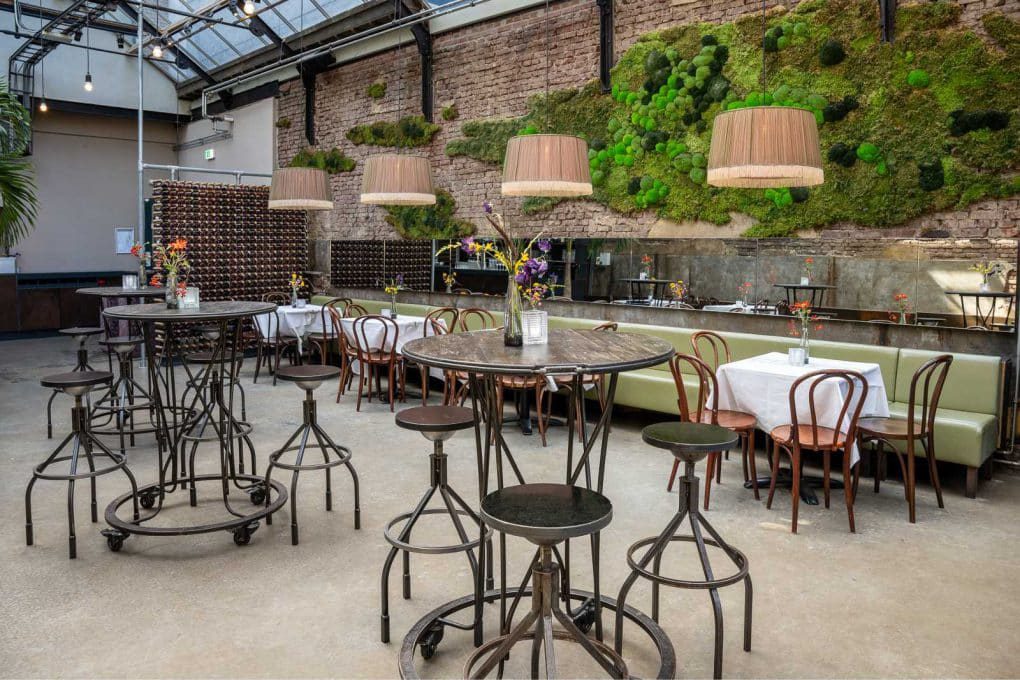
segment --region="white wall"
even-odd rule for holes
[[[35,96],[41,96],[45,80],[45,95],[48,100],[62,100],[126,108],[137,108],[137,61],[127,56],[91,52],[90,67],[94,85],[93,92],[86,92],[83,87],[86,64],[84,49],[61,45],[43,59],[44,67],[37,65],[35,71]],[[178,113],[179,107],[174,83],[156,68],[146,62],[144,70],[144,94],[146,110],[173,113]],[[0,58],[4,67],[3,76],[6,80],[8,58],[26,40],[0,33]],[[115,35],[105,31],[91,30],[91,45],[117,51]],[[9,29],[14,28],[14,14],[0,11],[0,24]],[[25,22],[28,28],[36,28],[40,20],[27,16]],[[78,44],[85,45],[85,38]]]
[[[115,227],[135,227],[137,223],[137,141],[135,121],[131,119],[79,115],[52,111],[34,116],[35,135],[31,161],[35,169],[39,204],[35,231],[12,250],[20,254],[18,262],[21,271],[27,273],[57,272],[132,271],[136,265],[130,255],[115,255]],[[169,164],[177,162],[173,149],[177,132],[173,124],[149,122],[144,128],[146,162]],[[149,172],[147,180],[167,177],[167,173]]]
[[[181,150],[178,155],[178,165],[216,169],[239,170],[271,174],[274,168],[275,142],[275,99],[269,98],[226,112],[234,119],[231,138],[204,143],[196,148]],[[212,121],[202,120],[187,125],[182,128],[178,141],[182,144],[214,134]],[[208,175],[188,173],[180,175],[182,179],[201,181],[226,182],[232,181],[220,175]],[[244,182],[254,184],[269,184],[269,178],[245,178]],[[204,160],[205,149],[214,149],[215,159],[211,161]],[[229,126],[219,122],[220,129]]]

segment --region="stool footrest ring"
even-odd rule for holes
[[[645,568],[640,567],[634,557],[634,553],[644,547],[654,543],[659,537],[650,537],[640,540],[631,545],[627,552],[627,562],[629,567],[640,576],[650,581],[672,587],[694,589],[707,589],[718,588],[734,584],[744,579],[747,575],[749,570],[747,558],[742,552],[730,546],[725,546],[710,538],[703,538],[704,545],[717,548],[726,553],[737,565],[739,569],[737,573],[724,577],[711,580],[699,580],[695,581],[672,578],[653,573]],[[671,537],[670,542],[679,541],[697,543],[695,536],[679,535]]]
[[[480,545],[480,540],[476,539],[462,543],[442,546],[426,546],[414,545],[400,540],[398,536],[393,535],[392,531],[397,524],[401,525],[412,517],[413,512],[407,512],[396,516],[388,522],[384,529],[384,537],[390,545],[402,551],[421,554],[449,554],[473,550]],[[447,508],[432,508],[423,510],[418,515],[449,515]],[[463,510],[457,510],[457,514],[465,517],[474,522],[478,520]],[[493,530],[487,527],[484,541],[488,541],[492,537]]]

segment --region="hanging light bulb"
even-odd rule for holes
[[[44,113],[48,111],[48,105],[44,98],[42,99],[39,104],[38,109],[39,111]]]
[[[45,60],[44,58],[39,61],[41,73],[41,98],[38,106],[38,110],[43,113],[48,112],[48,105],[45,98]]]
[[[243,10],[245,14],[250,16],[255,13],[256,9],[255,4],[253,0],[245,0],[243,6]]]
[[[84,84],[84,90],[90,93],[93,89],[93,82],[92,77],[90,73],[86,73]]]
[[[90,93],[93,89],[93,83],[90,71],[90,33],[88,19],[86,19],[85,31],[86,43],[86,73],[84,83],[84,90]]]
[[[158,42],[153,45],[151,54],[153,58],[160,59],[163,55],[163,49],[161,44]]]

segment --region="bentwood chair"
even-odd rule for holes
[[[753,441],[756,419],[753,414],[737,411],[719,409],[718,402],[719,391],[716,376],[710,365],[697,356],[676,354],[668,361],[677,391],[681,421],[717,425],[725,428],[737,434],[741,443],[746,482],[749,470],[755,497],[759,498],[753,449]],[[704,509],[709,509],[712,482],[716,469],[721,465],[720,452],[709,453],[705,483]],[[685,365],[691,368],[697,381],[693,407],[688,399],[683,370]],[[675,482],[680,460],[675,459],[666,490],[671,491]]]
[[[340,398],[350,386],[353,378],[353,373],[351,369],[351,362],[357,361],[357,351],[351,336],[346,332],[340,319],[346,318],[351,319],[368,315],[367,310],[359,304],[353,303],[348,305],[341,311],[333,310],[334,331],[339,340],[341,376],[336,400],[338,404]]]
[[[488,310],[480,308],[466,308],[459,311],[457,325],[458,331],[463,332],[474,330],[494,330],[498,328],[495,315]],[[448,371],[446,375],[446,385],[444,397],[444,404],[459,405],[466,399],[469,382],[469,373],[462,371]]]
[[[927,361],[916,370],[911,380],[909,403],[906,418],[861,418],[858,427],[859,443],[872,442],[875,446],[876,461],[874,484],[875,493],[879,492],[880,482],[885,466],[885,445],[889,446],[896,455],[902,470],[910,524],[916,522],[915,504],[916,495],[915,464],[916,446],[918,442],[927,461],[939,508],[944,508],[934,449],[934,422],[943,387],[953,359],[952,355],[944,354]],[[900,450],[905,448],[906,462]]]
[[[427,337],[430,333],[436,335],[441,335],[449,333],[455,329],[459,316],[459,311],[452,307],[441,307],[429,311],[426,315],[423,330],[423,337]],[[422,406],[427,405],[429,385],[429,370],[427,366],[419,364],[419,368],[422,388]]]
[[[285,292],[272,292],[262,295],[262,301],[281,305],[287,305],[290,301],[290,295]]]
[[[280,335],[280,317],[274,310],[260,316],[265,321],[265,326],[256,320],[254,324],[258,337],[256,363],[253,383],[256,383],[263,364],[267,364],[269,372],[273,377],[273,386],[277,383],[276,372],[279,367],[282,355],[289,349],[292,353],[297,353],[297,338],[292,336]]]
[[[709,365],[713,373],[717,372],[720,364],[732,362],[730,349],[726,340],[720,335],[712,331],[698,331],[691,335],[691,344],[694,355]],[[721,463],[714,466],[715,481],[721,484]],[[746,455],[743,464],[743,471],[746,482],[748,475]],[[714,459],[710,459],[708,465],[708,473],[713,472],[713,465]],[[729,458],[728,450],[724,455],[725,460]],[[758,499],[758,493],[756,488],[754,496]],[[711,481],[705,486],[707,491]]]
[[[323,303],[320,312],[321,331],[309,333],[306,337],[310,354],[315,351],[319,354],[322,366],[326,364],[331,348],[336,347],[339,351],[339,337],[335,333],[330,310],[339,308],[341,315],[352,302],[349,298],[335,297]]]
[[[381,374],[384,369],[387,376],[390,411],[394,411],[395,391],[404,400],[405,389],[400,356],[396,350],[399,333],[399,326],[394,320],[378,315],[365,315],[354,319],[352,333],[358,365],[359,383],[356,411],[360,411],[361,400],[367,383],[368,389],[368,400],[371,404],[373,394],[372,383],[374,377],[377,390],[381,393]],[[381,331],[376,342],[370,341],[370,332],[367,325],[376,323],[381,324]],[[348,370],[352,368],[349,363]]]
[[[769,434],[772,446],[772,472],[766,508],[770,509],[775,491],[779,469],[780,451],[785,451],[791,459],[792,532],[797,534],[797,526],[803,456],[804,451],[820,452],[823,457],[823,475],[824,503],[827,509],[830,504],[830,471],[832,454],[840,451],[843,455],[843,484],[850,531],[855,532],[853,505],[860,467],[854,465],[854,477],[851,481],[851,447],[855,441],[860,414],[866,399],[868,386],[864,376],[854,370],[824,369],[803,375],[792,384],[789,394],[790,424],[774,428]],[[842,383],[843,403],[835,420],[836,428],[819,426],[815,397],[817,388],[827,381]],[[798,415],[797,394],[802,388],[807,390],[806,404],[809,417],[807,423],[802,423]],[[846,433],[840,429],[840,423],[846,423]]]

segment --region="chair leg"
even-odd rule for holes
[[[709,510],[710,497],[712,481],[716,471],[721,465],[720,452],[712,452],[708,454],[705,484],[705,490],[703,504],[705,510]]]
[[[823,451],[823,484],[824,506],[828,510],[830,507],[830,486],[831,464],[831,453],[828,451]]]
[[[776,487],[779,465],[779,448],[778,444],[773,438],[769,437],[767,443],[767,451],[770,447],[769,458],[771,462],[771,475],[769,489],[766,504],[766,509],[771,509],[772,504]]]
[[[938,472],[937,463],[934,452],[934,445],[933,438],[929,436],[927,443],[922,442],[922,445],[925,450],[930,472],[931,481],[936,493],[937,500],[939,508],[944,508],[941,485]]]
[[[535,393],[535,409],[538,429],[543,447],[547,446],[546,423],[543,419],[541,406],[543,391],[542,386],[544,385],[540,379],[536,384]]]
[[[977,488],[978,488],[979,468],[974,466],[968,466],[967,469],[965,494],[967,498],[976,498]]]
[[[356,411],[360,411],[361,401],[365,383],[365,375],[368,368],[363,362],[359,367],[357,399],[356,406]],[[371,389],[371,384],[369,381],[369,386]]]
[[[845,501],[847,510],[850,532],[855,534],[854,501],[855,490],[856,484],[851,482],[850,456],[850,452],[849,448],[843,452],[843,481]],[[860,461],[858,461],[856,468],[860,467]]]
[[[672,491],[679,466],[679,459],[675,459],[673,464],[668,483],[667,488],[667,492]]]
[[[755,452],[753,440],[754,435],[753,431],[745,434],[744,439],[743,455],[749,471],[752,488],[755,500],[760,500],[756,469]]]
[[[429,376],[427,368],[423,365],[419,365],[422,389],[422,407],[427,405],[429,385]]]
[[[916,467],[914,441],[913,439],[908,439],[907,444],[906,478],[904,482],[907,488],[907,494],[909,521],[911,524],[916,523]]]
[[[885,473],[886,467],[885,463],[884,444],[880,439],[876,445],[877,447],[875,457],[876,463],[874,473],[874,492],[879,494],[880,488],[880,483]]]
[[[791,529],[792,533],[797,533],[797,526],[800,495],[800,489],[802,472],[801,467],[801,453],[798,445],[795,441],[791,449],[792,471],[792,496],[791,500],[792,506],[792,524]]]
[[[395,395],[394,385],[396,377],[395,374],[395,364],[391,361],[388,368],[388,379],[387,377],[388,384],[387,389],[388,387],[389,404],[391,412],[394,412],[395,406],[394,407]]]

